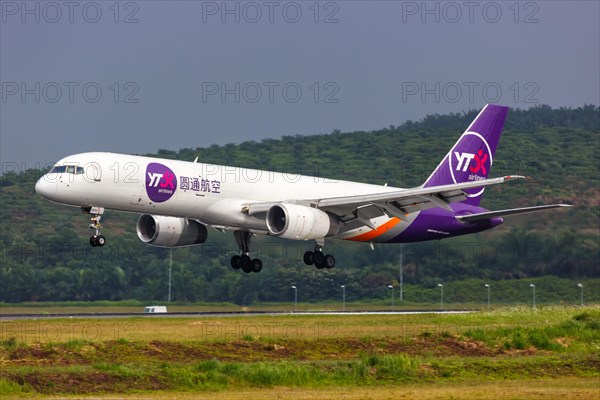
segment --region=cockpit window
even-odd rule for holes
[[[64,166],[54,166],[50,172],[48,173],[67,173],[76,175],[83,174],[84,172],[84,168],[82,167],[70,165],[71,166],[66,166],[62,165]]]

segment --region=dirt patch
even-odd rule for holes
[[[461,336],[431,335],[415,337],[410,339],[396,337],[368,340],[356,338],[338,338],[315,340],[279,340],[273,341],[247,340],[236,340],[224,342],[197,341],[183,342],[158,341],[140,342],[111,341],[95,343],[85,343],[79,346],[70,346],[66,344],[41,345],[37,344],[24,345],[6,352],[2,358],[2,365],[90,365],[98,363],[177,362],[185,363],[215,359],[223,361],[241,361],[245,362],[274,361],[289,359],[308,361],[315,360],[326,360],[355,359],[367,354],[407,354],[413,356],[453,356],[474,357],[506,355],[506,350],[488,347],[485,343]],[[536,349],[529,349],[527,353],[535,353]]]
[[[63,345],[44,345],[35,343],[27,346],[20,346],[8,352],[5,358],[3,354],[2,364],[37,364],[68,365],[78,364],[86,361],[85,353],[90,351],[90,346],[76,350],[69,349]]]
[[[485,343],[478,341],[465,338],[455,337],[449,337],[442,341],[442,348],[450,353],[444,355],[472,357],[485,356],[491,356],[497,352],[489,348]]]
[[[15,375],[6,375],[7,378],[21,385],[26,385],[30,386],[40,393],[48,394],[55,393],[67,393],[76,394],[106,392],[115,392],[135,390],[167,390],[171,387],[162,381],[160,377],[152,376],[126,377],[104,372],[47,372],[35,371],[37,372]]]
[[[554,342],[558,344],[564,348],[566,348],[570,347],[573,342],[573,338],[565,337],[561,337],[554,339]]]

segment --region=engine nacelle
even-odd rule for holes
[[[268,228],[271,234],[288,239],[301,240],[317,239],[335,235],[339,230],[339,222],[327,213],[321,210],[301,205],[283,203],[273,206],[268,210],[266,220]]]
[[[140,240],[148,244],[161,247],[175,247],[186,246],[204,243],[206,241],[208,234],[206,226],[194,220],[190,220],[185,218],[181,218],[144,214],[138,219],[136,227],[138,236]]]

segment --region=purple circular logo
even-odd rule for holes
[[[159,163],[149,163],[146,169],[146,191],[148,196],[152,201],[160,203],[166,201],[172,197],[176,190],[177,186],[177,179],[173,171],[168,167]]]
[[[489,145],[485,138],[480,134],[476,132],[468,131],[463,134],[460,139],[450,152],[448,166],[453,183],[483,180],[488,178],[488,172],[492,165],[493,161],[492,153]],[[477,197],[483,193],[484,188],[465,189],[468,197]]]

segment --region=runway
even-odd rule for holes
[[[298,312],[290,311],[269,312],[257,311],[222,312],[218,311],[200,312],[178,312],[156,313],[56,313],[49,314],[47,313],[41,314],[0,314],[0,321],[51,319],[80,318],[98,319],[107,318],[165,318],[188,317],[235,317],[246,316],[250,317],[255,316],[280,316],[335,315],[344,316],[367,315],[404,315],[427,314],[463,314],[479,311],[477,310],[411,310],[409,311],[296,311]]]

